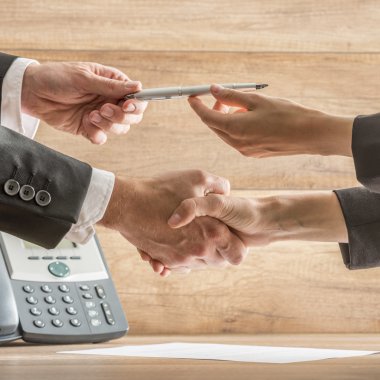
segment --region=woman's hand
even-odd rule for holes
[[[237,198],[214,194],[210,194],[204,197],[191,198],[183,201],[168,220],[168,224],[175,229],[185,226],[196,218],[204,216],[214,217],[229,226],[232,231],[236,233],[247,246],[257,246],[264,245],[281,240],[300,240],[344,242],[348,241],[346,225],[338,199],[333,192],[309,192],[303,194],[283,195],[251,199]]]
[[[288,100],[271,97],[256,93],[248,93],[226,89],[218,85],[211,86],[212,95],[217,99],[213,109],[208,108],[198,97],[190,97],[188,102],[205,124],[223,140],[245,156],[260,158],[265,157],[304,154],[335,155],[352,156],[351,147],[351,140],[353,117],[342,117],[330,115],[303,106]],[[238,107],[236,111],[229,113],[229,107]]]
[[[127,133],[131,125],[139,123],[142,119],[147,103],[134,100],[122,100],[126,94],[132,93],[141,90],[141,83],[132,81],[122,72],[114,68],[95,63],[79,62],[71,63],[47,63],[39,65],[35,64],[29,65],[24,74],[21,102],[23,112],[43,120],[57,129],[77,135],[81,135],[96,144],[102,144],[106,142],[108,133],[121,134]]]

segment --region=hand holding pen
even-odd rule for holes
[[[306,107],[288,100],[262,95],[257,92],[249,93],[224,88],[219,85],[212,85],[211,94],[217,99],[213,109],[208,108],[198,97],[190,97],[189,102],[192,108],[206,125],[222,139],[245,156],[258,158],[299,154],[340,155],[351,156],[351,139],[353,118],[330,115],[320,111]],[[236,107],[239,109],[229,114],[229,107]]]
[[[168,87],[145,89],[125,96],[125,100],[131,99],[146,100],[162,100],[178,98],[184,97],[206,95],[211,93],[211,85],[199,85],[201,86],[172,87]],[[268,86],[268,84],[246,83],[228,83],[226,84],[222,84],[223,88],[236,89],[257,90],[262,89]]]

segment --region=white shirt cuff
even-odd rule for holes
[[[39,119],[33,117],[22,113],[21,110],[21,98],[23,78],[26,68],[32,63],[38,63],[37,61],[24,58],[17,58],[9,68],[3,80],[1,110],[1,125],[20,133],[30,138],[34,138],[39,124]]]
[[[93,225],[102,219],[110,200],[114,185],[115,177],[113,173],[94,168],[93,168],[91,180],[88,191],[79,216],[77,223],[72,226],[70,230],[66,235],[65,238],[79,244],[86,244],[95,232]]]

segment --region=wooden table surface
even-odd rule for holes
[[[337,379],[378,379],[380,375],[380,355],[341,359],[336,359],[290,364],[264,364],[198,360],[190,360],[89,356],[64,354],[56,354],[62,350],[72,350],[107,347],[114,347],[118,345],[151,344],[173,342],[194,342],[304,347],[347,349],[380,350],[380,335],[371,334],[304,334],[300,335],[244,335],[160,336],[128,336],[116,341],[94,345],[71,345],[67,346],[41,345],[33,345],[22,342],[17,342],[0,347],[0,378],[5,380],[22,379],[56,380],[87,379],[95,380],[102,379],[137,379],[141,380],[180,379],[232,379],[236,380],[245,379],[326,379],[330,380]]]

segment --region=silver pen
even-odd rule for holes
[[[141,91],[131,94],[126,95],[124,99],[155,100],[160,100],[201,95],[210,94],[210,89],[211,85],[201,85],[199,86],[173,87],[144,89]],[[228,83],[220,85],[224,87],[231,89],[245,89],[258,90],[264,88],[268,86],[268,84],[244,83]]]

